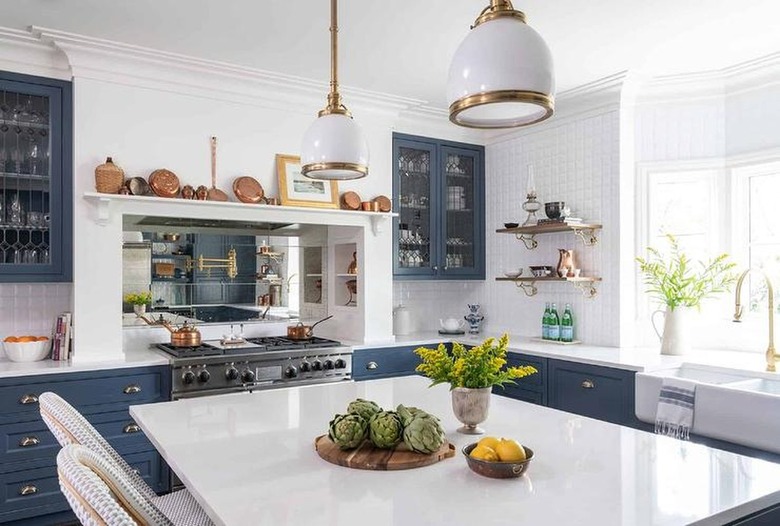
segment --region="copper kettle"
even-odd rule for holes
[[[138,316],[148,324],[154,326],[163,326],[171,333],[170,340],[170,345],[174,347],[192,347],[201,345],[201,334],[197,327],[193,325],[189,325],[186,319],[181,327],[175,327],[169,322],[163,319],[162,314],[158,320],[152,321],[141,315]]]

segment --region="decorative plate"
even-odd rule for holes
[[[238,200],[244,203],[250,203],[254,204],[262,202],[264,195],[264,190],[260,183],[251,176],[243,176],[235,179],[233,183],[233,190]]]

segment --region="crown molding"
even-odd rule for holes
[[[29,36],[64,53],[74,78],[83,78],[135,86],[208,98],[217,98],[240,103],[302,113],[316,113],[325,103],[329,86],[326,82],[210,60],[46,28],[33,26],[30,30]],[[344,87],[342,93],[353,113],[368,112],[396,115],[400,112],[423,106],[425,101],[354,88]]]
[[[64,55],[42,42],[27,31],[23,31],[0,27],[0,69],[15,72],[61,79],[70,81],[71,75],[70,68]]]

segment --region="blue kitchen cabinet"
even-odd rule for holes
[[[0,282],[67,282],[72,280],[72,126],[72,84],[65,81],[0,71]]]
[[[548,366],[549,376],[548,405],[554,408],[626,426],[637,427],[638,423],[634,413],[635,407],[635,393],[634,388],[635,372],[619,369],[554,359],[550,359]]]
[[[364,349],[356,349],[353,354],[352,361],[352,372],[354,380],[364,380],[395,377],[416,374],[415,368],[420,362],[420,358],[413,351],[420,346],[405,346],[401,347],[395,347]]]
[[[394,261],[394,277],[398,279],[456,280],[485,280],[484,147],[395,133],[393,137],[393,208],[398,214],[393,223]]]
[[[541,405],[547,406],[547,395],[548,359],[520,353],[509,352],[507,358],[508,366],[513,366],[530,365],[536,368],[538,372],[533,375],[518,379],[514,385],[510,383],[503,386],[496,386],[492,389],[494,394]]]
[[[0,379],[0,512],[0,524],[12,521],[26,521],[31,524],[56,524],[72,519],[67,502],[59,490],[56,472],[56,455],[59,451],[59,444],[40,418],[38,398],[42,392],[53,391],[74,405],[139,473],[156,492],[169,491],[170,470],[129,414],[130,405],[170,400],[171,371],[168,365],[45,375]]]

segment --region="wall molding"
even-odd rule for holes
[[[65,56],[50,46],[42,42],[27,31],[23,31],[0,27],[0,69],[27,74],[67,80],[71,79],[70,67]]]

